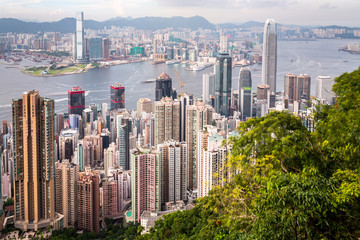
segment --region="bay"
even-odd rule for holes
[[[67,112],[67,91],[74,86],[79,86],[86,91],[86,105],[95,103],[99,105],[103,102],[110,102],[110,85],[118,82],[125,87],[126,109],[135,109],[137,100],[142,97],[147,97],[154,101],[155,83],[142,83],[146,80],[154,79],[165,71],[173,80],[173,86],[180,94],[180,88],[174,70],[178,72],[180,79],[185,81],[185,92],[192,93],[196,97],[200,97],[202,93],[202,75],[213,71],[212,67],[199,71],[185,71],[185,65],[178,64],[174,65],[159,64],[153,65],[149,62],[134,63],[114,66],[109,68],[93,69],[86,73],[53,77],[35,77],[22,73],[18,68],[8,68],[10,65],[0,64],[0,120],[11,120],[11,99],[20,98],[23,92],[34,89],[39,91],[41,96],[55,99],[56,113]],[[358,68],[360,64],[360,55],[338,51],[339,48],[355,40],[337,39],[333,40],[301,41],[278,41],[277,84],[277,90],[282,92],[284,84],[284,77],[285,73],[306,74],[312,76],[311,95],[315,95],[316,77],[320,75],[328,75],[332,77],[336,77],[345,72],[350,72]],[[253,84],[253,89],[256,90],[256,85],[261,83],[261,65],[251,65]],[[238,88],[238,77],[240,68],[235,67],[232,74],[233,90]],[[21,65],[30,64],[24,61]]]

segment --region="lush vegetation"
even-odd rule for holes
[[[285,112],[272,112],[265,117],[250,120],[238,126],[239,136],[228,140],[233,146],[228,162],[229,183],[222,187],[215,187],[207,197],[198,200],[198,204],[191,211],[180,211],[167,215],[156,223],[150,233],[139,237],[141,239],[356,239],[360,238],[360,72],[360,68],[352,73],[346,73],[335,79],[333,90],[337,97],[336,106],[318,106],[314,112],[315,132],[309,132],[297,117]]]
[[[92,232],[85,232],[82,234],[78,234],[74,228],[67,228],[60,230],[56,230],[52,232],[51,240],[60,240],[64,239],[75,240],[102,239],[113,240],[131,240],[135,238],[141,234],[142,229],[138,223],[135,224],[131,222],[125,226],[115,224],[109,219],[105,219],[106,228],[102,230],[99,234]]]

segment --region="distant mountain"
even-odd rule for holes
[[[229,23],[219,24],[220,27],[229,29],[236,28],[243,28],[260,27],[264,27],[264,23],[253,21],[250,21],[246,22],[242,24],[237,24]]]
[[[176,29],[181,28],[191,28],[193,31],[199,28],[208,29],[215,29],[215,25],[204,18],[200,16],[188,17],[190,18],[180,17],[173,17],[169,18],[159,17],[145,17],[132,19],[131,17],[123,18],[119,17],[100,22],[92,20],[84,20],[84,27],[95,30],[113,26],[121,27],[126,26],[136,27],[136,29],[151,30],[155,30],[167,28],[172,28]],[[11,18],[0,18],[0,33],[12,32],[21,33],[51,32],[71,33],[75,31],[75,18],[65,18],[56,22],[27,22]]]

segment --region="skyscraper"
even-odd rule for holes
[[[90,167],[86,167],[84,172],[79,173],[78,188],[77,194],[78,208],[78,228],[84,230],[89,231],[93,231],[99,234],[100,228],[99,218],[100,208],[100,203],[99,180],[99,171],[91,171]]]
[[[152,103],[150,99],[146,98],[140,98],[137,102],[137,117],[141,118],[141,114],[142,112],[151,113],[152,111]]]
[[[308,103],[310,102],[310,93],[311,77],[307,75],[302,75],[286,74],[284,78],[284,94],[288,99],[289,103],[293,103],[295,101],[300,101],[304,96]]]
[[[264,31],[263,40],[263,44],[262,67],[262,83],[270,86],[270,91],[276,94],[276,82],[277,60],[277,30],[275,21],[272,19],[268,19],[265,24]]]
[[[251,73],[249,69],[247,68],[242,68],[240,69],[239,80],[239,110],[241,113],[241,117],[242,121],[244,121],[248,118],[252,118],[252,84]]]
[[[161,172],[162,176],[161,183],[161,190],[162,196],[161,203],[172,202],[182,200],[186,200],[187,196],[187,164],[187,144],[184,142],[178,143],[180,142],[169,141],[157,146],[161,156]]]
[[[70,90],[68,90],[68,111],[69,115],[72,114],[76,114],[81,115],[83,110],[85,109],[85,91],[83,90],[78,86],[76,87],[74,87]]]
[[[89,41],[89,57],[91,61],[102,60],[103,60],[103,42],[102,38],[90,38]]]
[[[332,78],[329,76],[318,76],[316,80],[316,98],[318,99],[322,102],[329,104],[333,104],[333,99],[335,95],[332,91],[332,86],[334,82]]]
[[[74,52],[75,60],[80,62],[85,60],[85,56],[84,39],[84,19],[83,12],[77,12],[76,15],[76,28],[75,37]]]
[[[55,201],[56,203],[56,212],[60,213],[64,215],[64,227],[76,227],[78,206],[76,199],[77,197],[77,185],[79,168],[77,164],[69,163],[69,159],[61,163],[57,163],[55,172],[55,176],[56,182],[55,181],[56,195]]]
[[[103,38],[102,41],[103,59],[108,59],[110,54],[109,47],[109,39],[107,38]]]
[[[154,135],[155,141],[154,146],[155,146],[169,140],[180,141],[180,101],[175,101],[168,97],[166,97],[159,101],[155,102],[154,112],[155,114],[155,122]]]
[[[15,227],[23,230],[43,228],[53,223],[56,217],[55,210],[55,203],[54,178],[55,172],[54,127],[54,100],[41,97],[38,91],[33,90],[28,92],[23,93],[22,99],[12,99],[14,155],[14,176],[15,214],[14,219],[15,223]]]
[[[111,181],[105,181],[102,186],[103,190],[103,201],[102,208],[103,216],[106,217],[110,217],[118,214],[118,202],[117,181],[113,180],[109,180]]]
[[[121,115],[117,115],[117,136],[118,140],[119,160],[119,166],[124,170],[129,170],[130,168],[130,145],[129,141],[130,133],[129,129],[131,128],[129,124],[130,124],[130,119]]]
[[[140,217],[143,211],[161,211],[161,187],[160,180],[161,182],[160,154],[156,151],[149,148],[139,148],[132,149],[131,160],[132,178],[131,182],[132,188],[132,213],[134,221],[140,221]]]
[[[232,78],[232,59],[228,53],[219,53],[216,60],[215,69],[215,111],[220,114],[226,116],[226,117],[230,115],[231,88]]]
[[[207,105],[210,101],[210,96],[215,96],[215,75],[214,73],[210,73],[208,74],[204,74],[203,77],[203,88],[202,90],[203,100]]]
[[[172,84],[172,79],[164,72],[160,74],[156,80],[155,95],[155,101],[159,101],[164,97],[172,97],[173,93]]]
[[[227,39],[228,40],[226,35],[225,34],[221,34],[220,37],[220,52],[228,52],[228,43]]]
[[[115,84],[110,86],[110,110],[122,108],[125,108],[125,87],[120,85],[121,84],[117,83]]]
[[[197,135],[198,131],[202,130],[205,125],[212,125],[212,119],[213,109],[210,105],[206,105],[202,102],[195,102],[195,104],[187,106],[186,111],[186,136],[185,140],[187,144],[188,162],[188,172],[187,181],[189,189],[196,188],[196,174],[197,168],[196,163],[197,147],[196,149]]]

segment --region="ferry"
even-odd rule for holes
[[[180,61],[176,60],[169,60],[165,62],[167,65],[171,65],[180,63]]]

